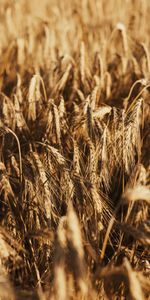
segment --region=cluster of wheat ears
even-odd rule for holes
[[[150,115],[150,1],[97,0],[49,1],[1,0],[0,13],[0,300],[27,299],[52,300],[128,299],[137,300],[150,299]]]

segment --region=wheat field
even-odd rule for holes
[[[71,1],[45,0],[0,0],[0,300],[23,300],[27,299],[46,300],[117,300],[121,299],[141,300],[150,299],[150,82],[150,2],[146,0],[75,0]]]

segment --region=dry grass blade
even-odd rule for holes
[[[136,274],[132,269],[130,264],[126,258],[124,261],[124,266],[126,270],[128,276],[129,284],[130,295],[130,299],[135,300],[143,300],[144,298],[144,297],[140,283]]]
[[[147,202],[148,205],[150,202],[150,191],[147,187],[143,186],[139,186],[141,185],[137,186],[136,186],[132,189],[130,189],[126,190],[126,191],[123,196],[123,200],[127,202],[133,202],[142,200]]]
[[[7,275],[7,272],[4,267],[1,263],[0,261],[0,298],[3,300],[8,300],[6,299],[15,300],[16,298],[15,293],[13,288],[11,284]]]
[[[57,240],[55,258],[55,292],[54,299],[59,300],[63,300],[67,299],[67,284],[66,279],[65,260],[65,253],[67,245],[66,232],[66,218],[62,218],[60,221],[57,232]]]

